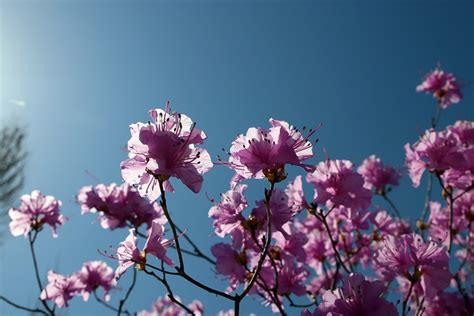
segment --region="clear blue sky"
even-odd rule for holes
[[[266,125],[269,117],[284,119],[297,126],[325,124],[319,133],[316,162],[324,158],[323,147],[335,158],[351,159],[358,163],[373,152],[391,164],[402,165],[404,157],[403,144],[415,141],[418,133],[427,127],[434,109],[433,100],[428,96],[415,93],[415,87],[424,73],[440,62],[446,69],[455,73],[464,84],[464,101],[443,112],[442,126],[461,118],[474,120],[473,94],[474,72],[474,2],[470,1],[217,1],[213,2],[105,1],[10,1],[0,0],[0,121],[15,120],[28,128],[28,160],[25,193],[37,188],[64,201],[63,211],[70,219],[59,231],[60,238],[54,241],[47,230],[39,237],[37,248],[42,274],[52,267],[65,274],[78,270],[82,262],[101,258],[97,252],[124,239],[127,233],[123,230],[111,233],[100,228],[93,216],[82,216],[73,198],[81,186],[95,183],[85,169],[105,183],[121,181],[119,163],[127,156],[123,149],[129,137],[128,124],[138,121],[148,121],[148,108],[161,107],[168,98],[175,109],[192,117],[209,136],[205,146],[214,157],[240,133],[252,126]],[[215,197],[227,189],[230,171],[216,166],[205,178],[202,194],[196,195],[179,185],[169,201],[173,216],[206,251],[213,241],[211,221],[206,217],[210,204],[203,192]],[[26,240],[8,236],[0,250],[0,292],[27,306],[36,300],[37,292]],[[422,189],[414,190],[406,177],[393,196],[405,216],[415,219],[422,205]],[[185,283],[174,282],[175,291],[186,303],[198,297],[211,315],[231,305]],[[139,274],[139,286],[130,299],[130,310],[148,309],[155,298],[165,293],[162,287]],[[225,287],[204,262],[190,259],[187,265],[193,275],[212,284]],[[94,302],[83,304],[78,297],[64,315],[101,315],[107,311]],[[267,314],[256,301],[247,298],[242,309],[245,314],[253,310],[260,315]],[[261,196],[261,186],[250,189],[250,202]],[[13,315],[19,313],[0,303],[0,314]],[[11,99],[27,101],[25,107],[17,107]],[[121,284],[129,285],[127,276]],[[113,298],[123,297],[120,291]]]

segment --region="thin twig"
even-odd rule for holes
[[[314,306],[316,303],[314,301],[311,303],[305,304],[301,304],[295,303],[292,299],[290,295],[285,295],[289,302],[291,307],[304,308],[306,308]]]
[[[164,188],[162,179],[158,179],[159,186],[161,195],[160,202],[162,208],[166,217],[171,228],[176,247],[176,251],[178,256],[179,263],[179,267],[178,271],[184,271],[184,262],[182,254],[178,236],[176,226],[173,221],[170,215],[168,210],[166,198],[166,194]]]
[[[272,237],[272,217],[270,207],[270,202],[271,198],[274,188],[275,183],[271,181],[271,185],[269,190],[265,189],[265,208],[267,225],[266,232],[266,237],[264,249],[260,256],[259,260],[255,269],[249,282],[241,294],[235,296],[234,307],[234,312],[236,316],[239,316],[240,307],[240,303],[249,292],[253,286],[260,272],[268,252],[271,243]]]
[[[398,218],[401,218],[401,215],[398,209],[394,203],[388,196],[386,193],[382,193],[384,194],[381,194],[382,198],[389,204],[395,213]]]
[[[136,280],[137,272],[135,268],[133,270],[133,277],[132,282],[126,293],[125,297],[121,300],[120,299],[119,307],[117,311],[117,315],[119,316],[122,314],[122,310],[125,303],[129,297],[136,283]]]
[[[44,315],[49,315],[48,313],[38,308],[34,309],[22,306],[13,302],[5,297],[0,295],[0,301],[3,301],[12,306],[18,309],[26,311],[33,313],[40,313]]]
[[[332,209],[325,216],[322,209],[320,209],[320,213],[317,217],[323,224],[329,236],[333,250],[337,259],[340,263],[343,268],[347,273],[351,272],[349,268],[347,268],[338,251],[336,247],[337,243],[336,242],[333,238],[332,234],[326,219],[328,214]]]
[[[426,192],[424,205],[420,219],[424,222],[426,219],[428,214],[432,191],[432,180],[433,174],[429,172],[427,186]]]
[[[182,250],[182,251],[195,256],[200,257],[205,260],[214,265],[216,264],[216,261],[215,261],[208,256],[204,254],[186,233],[183,233],[184,231],[180,229],[176,224],[175,226],[177,230],[178,230],[180,234],[183,234],[183,236],[189,244],[193,247],[194,253],[193,253],[190,251],[186,251]]]
[[[407,305],[413,289],[415,282],[411,281],[408,293],[406,297],[403,302],[402,307],[403,305],[402,314],[404,316],[406,316],[408,311],[407,310]]]
[[[173,302],[185,310],[186,310],[187,313],[191,315],[195,315],[195,313],[188,307],[175,298],[170,286],[165,277],[165,276],[162,278],[157,275],[152,271],[149,271],[145,269],[144,272],[152,276],[160,282],[165,286],[168,292],[168,298]]]
[[[43,287],[39,273],[38,264],[37,265],[37,260],[34,248],[34,243],[36,239],[37,235],[37,232],[35,231],[36,232],[33,237],[30,231],[28,234],[28,236],[31,254],[32,256],[35,273],[35,275],[39,289],[40,289],[40,294],[43,290]],[[55,314],[53,309],[51,309],[45,300],[41,300],[42,304],[51,315]]]
[[[115,307],[109,304],[98,296],[97,292],[94,289],[93,293],[94,297],[95,298],[97,302],[106,307],[106,308],[115,312],[118,312],[118,309]],[[125,310],[125,311],[121,312],[123,313],[121,314],[130,315],[130,312],[129,312]]]

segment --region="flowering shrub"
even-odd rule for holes
[[[126,305],[137,281],[137,273],[143,273],[162,285],[164,296],[158,298],[149,310],[136,311],[135,315],[204,315],[205,308],[200,301],[184,302],[174,293],[170,279],[182,278],[190,284],[222,299],[222,310],[218,315],[238,315],[247,296],[255,296],[274,313],[310,315],[472,315],[474,311],[474,288],[472,284],[474,238],[474,122],[458,121],[442,130],[437,129],[442,111],[462,99],[460,87],[454,75],[438,68],[426,76],[416,90],[432,93],[437,102],[435,115],[428,130],[414,143],[405,145],[406,169],[387,165],[378,157],[371,155],[358,166],[349,160],[327,158],[319,162],[313,162],[316,141],[311,139],[319,128],[299,130],[285,121],[270,119],[270,128],[252,127],[232,141],[227,159],[219,158],[215,165],[232,168],[234,174],[218,200],[211,200],[208,216],[220,241],[207,250],[197,246],[185,230],[181,230],[171,217],[167,194],[174,191],[172,184],[178,179],[195,194],[200,192],[205,175],[214,165],[208,152],[202,148],[206,135],[188,116],[172,111],[168,103],[164,109],[150,109],[151,122],[130,124],[131,137],[128,142],[128,158],[120,164],[124,184],[101,184],[83,187],[76,198],[82,213],[96,213],[102,228],[109,230],[129,229],[128,235],[112,253],[100,250],[100,260],[85,262],[78,271],[65,276],[49,270],[46,285],[42,283],[35,254],[36,238],[45,226],[50,226],[56,238],[58,226],[65,224],[60,201],[37,191],[21,197],[20,207],[10,209],[10,230],[13,235],[28,237],[42,306],[36,308],[19,305],[2,295],[0,300],[22,310],[45,315],[55,315],[58,309],[67,308],[70,301],[79,295],[87,302],[91,296],[112,313],[131,315]],[[405,169],[414,187],[419,187],[423,176],[429,177],[426,204],[415,224],[403,219],[389,193],[398,186]],[[224,289],[213,288],[191,275],[185,264],[187,255],[193,255],[210,264],[227,285]],[[253,203],[245,196],[252,187],[247,179],[256,179],[268,185],[260,199]],[[119,291],[120,278],[126,271],[133,274],[131,285],[120,285],[124,293],[117,306],[110,304],[110,297]],[[297,166],[300,174],[288,179],[287,165]],[[432,196],[432,186],[435,179],[442,194],[438,197]],[[386,201],[387,209],[376,206],[378,198]],[[102,260],[109,260],[115,270]],[[193,248],[190,252],[184,244]]]

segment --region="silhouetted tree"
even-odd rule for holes
[[[0,218],[2,223],[4,223],[7,212],[17,194],[24,184],[25,177],[24,172],[26,153],[24,146],[25,135],[26,135],[25,129],[17,126],[5,126],[0,128]]]

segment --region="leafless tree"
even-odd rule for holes
[[[24,183],[25,179],[24,171],[26,155],[24,147],[26,133],[24,128],[17,126],[9,125],[0,128],[0,221],[3,223],[8,209]]]

